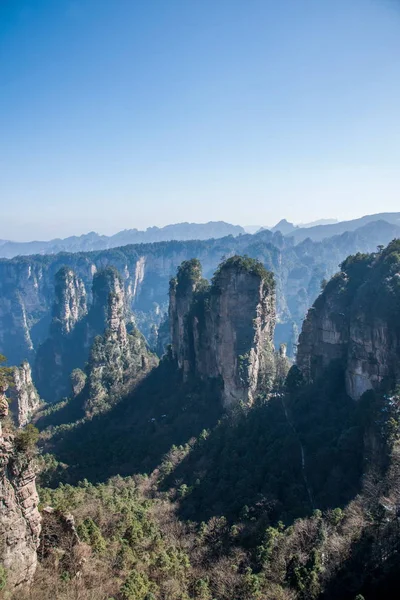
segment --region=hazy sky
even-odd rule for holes
[[[400,211],[400,1],[393,0],[0,0],[0,239],[47,238],[95,230],[104,233],[183,221],[225,220],[237,224],[273,224],[283,217],[299,222],[324,217],[350,218],[379,211]]]

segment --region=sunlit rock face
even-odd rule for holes
[[[13,385],[10,391],[11,401],[12,399],[11,408],[15,416],[18,427],[23,427],[30,421],[33,414],[38,408],[40,404],[40,398],[32,380],[31,368],[28,362],[25,361],[20,367],[15,367],[13,371]]]
[[[171,326],[172,352],[185,379],[193,375],[205,379],[220,379],[222,403],[227,407],[243,402],[251,404],[272,368],[273,359],[273,338],[276,318],[273,276],[256,261],[239,257],[234,257],[224,262],[218,270],[210,286],[202,279],[199,261],[191,261],[182,264],[175,279],[171,281],[169,318]]]
[[[11,589],[28,584],[32,581],[37,565],[37,551],[41,528],[41,518],[38,508],[39,501],[35,481],[36,477],[32,457],[17,449],[14,435],[5,427],[1,428],[1,421],[7,416],[8,410],[7,400],[4,395],[4,387],[0,391],[0,561],[7,573],[7,587]]]

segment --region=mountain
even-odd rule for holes
[[[178,268],[177,277],[170,281],[169,314],[173,357],[182,371],[184,380],[194,377],[204,380],[218,379],[222,382],[221,395],[224,408],[242,403],[252,403],[261,388],[265,388],[265,380],[273,377],[269,371],[274,359],[273,341],[276,316],[275,301],[275,283],[272,275],[258,262],[253,259],[235,256],[226,260],[218,267],[210,285],[201,277],[201,264],[195,259],[186,261]]]
[[[63,268],[55,275],[55,299],[53,309],[53,316],[47,338],[38,348],[34,363],[34,378],[41,397],[48,402],[54,402],[70,395],[71,389],[71,374],[76,386],[84,379],[85,385],[76,391],[77,395],[85,390],[87,396],[85,409],[92,413],[99,410],[106,389],[116,386],[120,388],[127,387],[141,378],[156,361],[148,351],[144,338],[135,329],[129,309],[126,304],[124,284],[120,275],[114,267],[107,267],[94,274],[91,293],[91,304],[87,308],[85,287],[83,283],[70,268]],[[89,360],[90,371],[85,375],[82,370]]]
[[[60,252],[74,252],[98,250],[136,243],[149,243],[161,241],[220,238],[229,235],[236,236],[245,233],[244,228],[221,222],[209,222],[204,224],[188,223],[171,224],[161,228],[151,227],[144,231],[135,229],[125,230],[111,236],[100,235],[94,232],[79,236],[74,236],[63,239],[55,239],[48,241],[14,242],[0,239],[0,257],[9,258],[20,255],[41,254],[54,254]]]
[[[296,229],[296,226],[292,223],[288,222],[285,218],[280,221],[270,230],[275,232],[277,231],[281,232],[284,236],[292,232]]]
[[[358,254],[348,257],[341,265],[341,270],[328,284],[309,312],[303,324],[298,346],[297,363],[303,375],[308,382],[320,379],[332,362],[337,361],[344,366],[347,394],[357,401],[367,390],[384,391],[393,390],[400,381],[400,240],[395,240],[376,254]]]
[[[321,219],[307,223],[299,223],[296,227],[303,228],[307,228],[315,226],[324,225],[329,225],[338,223],[338,219],[333,219],[327,218],[329,219]]]
[[[399,364],[400,288],[400,242],[396,240],[370,254],[355,254],[343,260],[339,272],[326,284],[303,324],[296,364],[290,368],[282,347],[278,353],[271,347],[275,324],[274,277],[259,261],[239,255],[223,259],[210,283],[203,279],[200,261],[192,258],[180,264],[169,285],[171,346],[159,364],[156,360],[136,386],[124,388],[119,361],[127,350],[122,281],[114,269],[99,272],[88,310],[78,313],[80,283],[71,271],[61,270],[57,306],[57,331],[68,338],[93,309],[109,318],[106,332],[93,340],[83,379],[78,373],[69,399],[39,412],[34,419],[40,431],[40,514],[32,468],[36,430],[29,425],[16,435],[6,417],[2,398],[0,449],[3,470],[0,521],[7,544],[1,547],[0,584],[12,600],[39,597],[43,600],[74,597],[113,598],[120,600],[213,600],[262,600],[378,600],[399,588],[399,539],[398,532],[400,424]],[[71,313],[60,308],[67,297],[73,299]],[[86,404],[93,389],[101,405]],[[0,368],[3,387],[10,371]],[[131,350],[139,357],[142,351],[136,343]]]
[[[283,342],[288,343],[288,354],[292,354],[297,335],[307,311],[320,292],[321,281],[328,278],[336,272],[338,265],[349,254],[374,251],[378,245],[385,245],[400,234],[399,228],[384,221],[370,223],[356,230],[317,242],[307,239],[295,246],[291,237],[283,237],[281,233],[266,230],[254,235],[247,234],[203,241],[176,241],[134,245],[99,251],[40,256],[18,257],[0,260],[0,352],[6,355],[11,364],[17,365],[26,360],[33,366],[39,346],[47,339],[57,295],[55,279],[57,273],[65,267],[73,272],[78,281],[72,286],[83,302],[91,303],[93,278],[96,272],[108,266],[114,266],[122,276],[127,306],[132,310],[136,325],[156,350],[158,342],[158,329],[164,323],[163,344],[168,343],[168,333],[164,321],[168,308],[168,282],[183,261],[196,257],[202,262],[204,278],[211,279],[222,258],[240,254],[259,260],[275,275],[277,299],[277,325],[275,331],[276,346]],[[74,321],[76,312],[85,308],[74,307],[68,319]],[[60,298],[59,307],[65,306],[65,302]]]
[[[296,244],[308,238],[312,239],[314,241],[321,241],[329,237],[336,235],[340,235],[346,232],[354,231],[359,228],[373,222],[383,221],[396,226],[400,226],[400,213],[378,213],[373,215],[364,216],[360,218],[348,221],[344,221],[332,224],[317,225],[311,227],[307,226],[299,227],[292,231],[288,231],[287,235],[291,235],[293,237]]]

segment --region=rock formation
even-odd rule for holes
[[[50,325],[49,336],[38,349],[34,366],[34,378],[40,394],[47,402],[56,402],[69,393],[69,377],[73,368],[83,366],[88,354],[88,348],[85,342],[81,326],[87,314],[86,295],[86,289],[81,279],[69,268],[64,267],[57,272],[55,278],[55,298],[53,308],[53,317]]]
[[[50,328],[50,337],[38,350],[35,366],[35,378],[40,394],[47,401],[54,402],[70,394],[71,384],[74,397],[82,392],[87,383],[90,388],[90,398],[95,398],[98,406],[102,396],[108,393],[111,384],[104,385],[106,376],[113,382],[114,388],[122,383],[136,378],[141,370],[144,374],[154,362],[142,336],[136,331],[129,336],[127,332],[127,324],[132,321],[126,300],[124,283],[121,276],[115,268],[107,267],[94,273],[92,285],[92,303],[87,311],[86,306],[86,295],[84,286],[71,270],[64,269],[57,275],[55,315]],[[89,359],[89,372],[85,374],[82,370]],[[136,364],[136,358],[140,363],[140,370]],[[129,377],[129,369],[133,369]],[[93,403],[89,399],[88,406]]]
[[[8,589],[12,589],[28,583],[32,580],[36,569],[37,561],[37,552],[41,527],[41,518],[38,509],[38,496],[35,483],[35,471],[33,467],[32,457],[28,454],[17,450],[14,435],[5,427],[1,432],[1,420],[7,417],[8,409],[4,386],[0,389],[0,560],[6,572]]]
[[[92,415],[108,408],[142,379],[157,362],[156,357],[149,352],[144,338],[128,318],[123,281],[115,269],[109,268],[99,273],[95,278],[93,288],[94,296],[93,307],[88,316],[91,323],[95,323],[102,315],[106,314],[103,326],[104,333],[96,338],[91,349],[87,371],[87,396],[84,407],[86,414]],[[127,330],[127,320],[129,327],[129,334]]]
[[[71,268],[65,267],[56,273],[55,284],[55,300],[53,308],[53,318],[52,327],[55,334],[59,333],[63,335],[67,335],[71,333],[78,321],[87,313],[86,296],[86,290],[83,282],[74,272]]]
[[[179,367],[186,375],[189,371],[188,330],[186,323],[189,312],[192,306],[194,296],[203,282],[201,266],[200,261],[193,259],[192,260],[183,262],[179,268],[176,278],[171,279],[170,284],[169,307],[169,314],[170,334],[173,352]]]
[[[32,380],[31,368],[28,362],[24,362],[20,367],[15,367],[13,370],[13,385],[10,389],[10,395],[12,400],[11,405],[11,409],[15,416],[18,427],[24,427],[31,419],[32,415],[39,406],[40,404],[40,399]]]
[[[85,285],[88,307],[92,302],[91,289],[94,273],[113,265],[123,277],[128,307],[133,310],[138,328],[148,340],[153,326],[159,326],[168,310],[168,283],[180,264],[194,256],[201,261],[205,277],[211,278],[223,256],[246,255],[261,261],[267,269],[275,273],[277,297],[277,317],[276,338],[277,346],[281,342],[289,344],[293,323],[300,329],[307,310],[319,293],[321,280],[334,274],[339,263],[350,253],[374,251],[378,244],[386,244],[396,236],[397,226],[382,222],[378,225],[373,223],[366,228],[317,242],[307,239],[295,245],[292,238],[285,238],[278,232],[262,231],[254,235],[229,236],[221,239],[163,242],[151,244],[140,244],[93,252],[62,253],[45,256],[40,255],[0,260],[0,352],[8,357],[9,362],[16,365],[27,359],[33,367],[38,349],[47,339],[53,308],[58,300],[54,283],[56,274],[67,265]],[[78,313],[70,310],[71,315],[66,322],[66,327],[72,327]],[[80,287],[71,286],[79,297]]]
[[[400,380],[400,267],[399,252],[400,242],[396,239],[384,250],[375,254],[350,256],[341,266],[342,270],[329,282],[324,291],[309,311],[300,334],[297,357],[297,364],[307,381],[315,381],[322,377],[325,369],[335,361],[340,361],[345,371],[347,393],[354,399],[359,399],[364,392],[370,389],[380,390],[393,388]]]
[[[235,256],[225,261],[219,268],[209,288],[202,279],[198,261],[190,261],[179,268],[177,278],[170,283],[170,315],[172,352],[185,379],[192,374],[204,379],[211,378],[219,379],[222,383],[222,400],[225,408],[241,402],[252,403],[263,384],[268,385],[269,379],[273,379],[274,363],[273,338],[276,318],[274,285],[273,276],[258,262],[248,258]]]

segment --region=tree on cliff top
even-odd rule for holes
[[[274,275],[266,269],[261,262],[246,255],[236,255],[223,261],[216,270],[212,280],[213,285],[218,285],[221,275],[229,269],[234,269],[238,272],[243,272],[260,277],[263,280],[271,287],[275,287]]]
[[[13,379],[12,374],[13,376],[13,368],[4,366],[4,363],[6,363],[7,358],[0,353],[0,391],[6,391],[11,384],[12,386]]]

